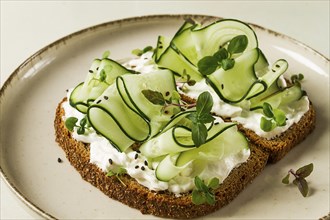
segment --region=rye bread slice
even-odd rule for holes
[[[268,159],[268,153],[250,144],[251,154],[248,161],[233,169],[229,175],[215,192],[216,200],[215,206],[206,204],[198,205],[193,204],[191,198],[191,193],[186,193],[177,198],[173,193],[166,191],[155,192],[139,184],[136,180],[125,174],[121,176],[122,184],[115,176],[107,177],[105,173],[94,164],[89,163],[89,145],[75,140],[65,126],[63,119],[64,111],[61,105],[66,99],[63,99],[61,103],[57,106],[54,124],[56,137],[56,141],[65,152],[67,158],[70,162],[80,174],[83,179],[96,187],[109,197],[129,206],[139,210],[144,214],[149,214],[161,217],[170,218],[179,218],[183,219],[203,216],[218,210],[232,201],[264,168]]]

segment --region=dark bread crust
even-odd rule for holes
[[[107,177],[103,171],[93,164],[89,163],[89,146],[72,138],[70,133],[66,128],[62,119],[64,111],[60,104],[67,99],[63,99],[56,109],[56,114],[54,123],[56,136],[56,140],[61,147],[65,152],[67,157],[71,164],[80,173],[81,177],[99,189],[109,197],[117,200],[131,207],[139,210],[144,214],[150,214],[161,217],[172,218],[193,218],[206,215],[216,211],[230,202],[262,171],[266,164],[268,159],[268,153],[252,145],[250,146],[251,150],[251,155],[247,162],[232,170],[230,174],[216,191],[216,205],[210,205],[205,204],[201,205],[194,205],[191,200],[191,193],[184,194],[180,197],[177,197],[173,194],[166,191],[158,192],[154,192],[143,186],[138,183],[134,179],[127,175],[123,175],[119,178],[127,185],[125,187],[115,176]]]
[[[309,110],[305,113],[298,123],[294,123],[291,127],[280,135],[272,139],[268,139],[261,137],[251,130],[243,127],[241,124],[238,124],[238,128],[252,143],[265,151],[269,153],[269,158],[268,163],[275,163],[283,158],[290,150],[301,142],[314,130],[316,122],[316,113],[314,107],[310,101]],[[185,95],[181,95],[183,99],[190,103],[195,103],[196,100]],[[225,121],[231,121],[230,118],[226,118]]]

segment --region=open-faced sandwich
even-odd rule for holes
[[[149,47],[139,51],[135,50],[137,57],[121,62],[110,59],[106,52],[101,59],[94,60],[84,81],[68,91],[67,95],[57,106],[55,122],[56,140],[64,150],[68,159],[86,181],[90,182],[108,196],[139,210],[143,213],[162,217],[177,218],[191,218],[205,215],[215,211],[229,203],[262,171],[268,161],[275,162],[280,159],[294,146],[302,140],[314,129],[315,115],[312,105],[300,84],[301,75],[294,75],[291,80],[284,79],[283,74],[288,68],[287,61],[280,59],[270,66],[258,46],[258,42],[254,31],[246,24],[236,20],[224,19],[205,26],[191,21],[186,21],[171,40],[162,36],[158,38],[156,50]]]

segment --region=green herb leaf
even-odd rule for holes
[[[289,184],[289,180],[290,174],[289,173],[282,179],[282,183],[285,184]]]
[[[207,138],[207,129],[205,125],[207,123],[211,123],[214,119],[212,115],[210,113],[211,110],[213,105],[213,101],[212,97],[209,92],[204,92],[199,95],[199,96],[196,103],[196,112],[192,113],[187,116],[187,118],[191,120],[193,124],[192,125],[192,139],[196,147],[198,147],[205,143]]]
[[[198,190],[193,190],[192,193],[192,202],[196,205],[200,205],[206,202],[206,199],[204,193]]]
[[[187,83],[189,86],[192,86],[196,84],[196,81],[194,80],[188,80]]]
[[[202,75],[208,75],[212,73],[217,69],[218,65],[218,63],[217,58],[216,58],[212,56],[206,56],[199,60],[197,64],[198,70]]]
[[[204,184],[200,177],[196,176],[194,179],[194,183],[196,187],[198,190],[202,190],[203,189],[202,185]]]
[[[132,54],[137,56],[141,56],[143,53],[144,52],[140,49],[135,49],[131,51]]]
[[[304,178],[309,176],[313,170],[313,163],[311,163],[309,164],[304,166],[300,168],[296,171],[296,175],[298,175],[300,177]]]
[[[223,47],[221,48],[215,53],[212,55],[219,61],[217,62],[221,62],[221,60],[228,58],[228,50],[227,52],[226,48]]]
[[[205,202],[211,205],[214,205],[215,203],[215,196],[211,189],[210,184],[212,187],[216,187],[217,184],[218,186],[219,180],[216,178],[214,178],[210,181],[209,186],[207,186],[205,184],[197,175],[194,180],[195,186],[196,188],[193,190],[192,195],[192,202],[197,205],[199,205],[205,203]]]
[[[230,54],[240,53],[244,51],[246,48],[248,44],[248,40],[247,36],[243,35],[239,35],[235,37],[230,41],[227,49]]]
[[[87,120],[85,116],[84,119],[83,117],[80,121],[80,126],[84,127],[87,123]]]
[[[304,78],[304,75],[300,73],[298,74],[292,75],[291,78],[291,82],[294,84],[300,84],[300,80],[301,82]]]
[[[110,54],[110,52],[111,51],[108,50],[104,51],[104,52],[102,56],[103,59],[108,58]]]
[[[276,122],[277,126],[285,126],[286,124],[286,116],[284,112],[282,110],[278,109],[273,109],[274,118]]]
[[[65,124],[66,128],[70,131],[73,131],[75,126],[76,126],[76,124],[78,121],[79,120],[75,117],[70,117],[66,119]]]
[[[213,105],[213,101],[212,97],[209,92],[202,92],[198,97],[196,104],[196,108],[197,114],[206,114],[210,113],[211,110]]]
[[[204,124],[213,122],[215,120],[213,116],[210,114],[202,114],[198,116],[198,120],[199,122]]]
[[[304,166],[298,169],[296,172],[292,169],[290,169],[287,175],[283,178],[282,183],[287,184],[289,183],[289,175],[291,174],[296,178],[293,180],[293,184],[296,185],[303,196],[306,197],[308,193],[309,189],[308,184],[305,178],[306,177],[310,175],[313,170],[313,163],[311,163],[309,164]]]
[[[207,138],[207,129],[205,125],[201,123],[193,123],[192,128],[192,139],[196,147],[198,147],[205,143]]]
[[[214,194],[213,194],[209,192],[205,193],[206,202],[211,205],[214,205],[215,203],[215,198]]]
[[[272,120],[274,119],[268,119],[264,117],[262,117],[260,123],[260,127],[263,131],[268,132],[272,130],[276,127],[276,123]]]
[[[265,102],[263,104],[263,112],[266,117],[273,118],[274,116],[273,109],[272,107],[269,103]]]
[[[231,58],[227,58],[222,60],[221,61],[221,65],[224,70],[228,70],[232,68],[233,68],[234,64],[235,64],[235,60]]]
[[[162,94],[163,93],[157,92],[159,91],[147,90],[142,90],[142,94],[152,103],[156,105],[160,105],[162,106],[166,104],[166,102]]]
[[[109,170],[106,175],[107,176],[111,177],[112,176],[116,175],[116,173],[111,170]]]
[[[153,49],[153,47],[151,46],[146,46],[143,50],[139,49],[138,48],[131,51],[132,54],[138,56],[140,56],[145,53],[149,51],[152,51]]]
[[[85,133],[85,128],[83,127],[78,127],[77,132],[77,134],[81,135]]]
[[[219,186],[219,179],[215,177],[211,179],[208,185],[209,188],[214,189],[218,188]]]
[[[144,53],[149,52],[147,51],[152,51],[153,49],[153,47],[151,46],[147,46],[141,51]]]
[[[297,185],[299,190],[304,197],[306,197],[308,193],[309,189],[307,182],[305,179],[306,178],[299,177],[297,178],[292,182],[296,185]]]

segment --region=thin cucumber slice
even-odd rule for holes
[[[140,150],[142,154],[149,158],[154,158],[165,155],[170,154],[172,154],[184,151],[190,150],[190,147],[183,147],[179,145],[176,143],[174,138],[173,137],[173,129],[176,127],[171,127],[173,128],[166,130],[168,131],[163,132],[155,137],[142,144],[139,150]],[[191,136],[191,132],[187,132],[186,134],[181,134],[180,138],[183,138],[190,139],[192,143]]]
[[[170,46],[172,39],[168,38],[164,36],[159,36],[157,40],[157,46],[153,55],[154,60],[157,62],[162,54],[166,51],[166,49]],[[174,38],[179,35],[184,31],[193,27],[195,25],[189,22],[185,21],[181,27],[178,30],[175,34],[173,38]]]
[[[153,59],[157,62],[161,56],[168,47],[170,44],[171,40],[164,36],[159,36],[157,40],[157,45],[155,51],[153,55]]]
[[[192,138],[191,130],[187,127],[183,126],[178,123],[177,125],[153,138],[146,142],[141,145],[140,150],[146,157],[153,158],[168,154],[174,154],[179,152],[188,151],[195,148]],[[208,126],[208,137],[206,143],[210,142],[227,129],[235,125],[234,123],[221,123],[214,126],[211,122]]]
[[[166,68],[171,70],[180,76],[183,76],[184,74],[185,73],[191,76],[191,79],[198,81],[202,80],[203,77],[199,72],[196,66],[195,66],[178,50],[174,44],[170,44],[170,46],[166,48],[166,49],[156,62],[159,67],[162,68]]]
[[[97,59],[94,60],[87,76],[83,84],[79,84],[72,92],[70,98],[70,104],[82,113],[86,113],[89,105],[104,92],[109,85],[113,84],[114,80],[119,76],[128,73],[132,73],[132,71],[127,69],[112,59],[105,58],[101,60]]]
[[[173,73],[167,69],[144,74],[128,74],[117,77],[116,83],[109,86],[95,102],[89,107],[87,112],[89,121],[92,127],[112,142],[115,147],[121,151],[124,151],[133,143],[128,140],[136,142],[143,142],[174,125],[174,122],[178,122],[183,116],[176,116],[177,112],[180,112],[180,107],[174,105],[171,110],[165,109],[168,111],[166,114],[162,112],[163,105],[156,105],[149,101],[142,93],[143,90],[151,90],[161,92],[166,99],[170,98],[173,91],[176,91]]]
[[[151,130],[149,123],[139,114],[124,103],[119,94],[117,89],[116,84],[112,84],[112,85],[108,87],[106,91],[89,107],[87,112],[88,120],[93,128],[100,133],[105,137],[119,150],[123,152],[130,146],[135,142],[142,142],[149,138]]]
[[[230,103],[237,103],[241,101],[247,97],[250,91],[254,86],[256,84],[260,84],[263,89],[260,93],[266,89],[267,87],[266,83],[261,80],[258,80],[254,69],[254,65],[258,59],[259,53],[257,47],[244,53],[235,60],[235,66],[231,69],[225,71],[224,69],[220,68],[210,75],[207,76],[207,80],[208,82],[223,101]]]
[[[196,160],[209,161],[219,160],[224,157],[231,155],[236,154],[242,150],[248,148],[248,142],[244,135],[238,131],[236,126],[230,126],[220,132],[219,132],[217,136],[207,143],[198,148],[195,148],[191,150],[180,153],[179,157],[177,158],[176,165],[180,167],[190,162]]]
[[[257,76],[260,77],[264,75],[264,74],[268,72],[269,67],[269,63],[266,57],[262,51],[258,47],[259,55],[258,59],[254,66]]]
[[[268,89],[272,84],[276,84],[277,85],[276,83],[279,77],[287,70],[288,66],[288,64],[286,60],[280,59],[275,62],[272,67],[267,73],[260,77],[259,76],[259,80],[263,81],[267,86]],[[250,90],[248,95],[247,95],[246,99],[249,99],[262,93],[265,91],[264,88],[263,84],[255,84],[251,90]]]
[[[230,40],[236,36],[241,35],[246,35],[248,39],[248,44],[246,50],[247,51],[258,47],[258,43],[256,35],[252,28],[247,24],[237,20],[231,19],[222,19],[208,25],[204,27],[192,29],[191,31],[192,41],[190,42],[187,39],[186,43],[194,44],[196,48],[197,54],[197,60],[199,60],[206,56],[212,56],[221,46],[225,46]],[[178,48],[181,48],[181,45],[177,45]],[[197,65],[197,62],[192,64]],[[185,53],[183,50],[182,52],[184,55]]]
[[[186,168],[189,164],[185,164],[184,166],[180,167],[176,166],[176,160],[178,156],[178,154],[172,155],[168,154],[158,165],[155,172],[156,176],[157,179],[161,181],[167,182],[176,176]]]
[[[170,99],[173,93],[176,89],[173,72],[166,70],[159,70],[154,72],[138,75],[125,75],[117,78],[117,86],[121,97],[126,104],[131,108],[136,110],[145,120],[149,121],[152,125],[152,129],[151,136],[155,135],[170,121],[172,116],[179,112],[181,107],[173,106],[166,108],[166,114],[162,105],[156,105],[151,102],[143,95],[142,90],[149,90],[156,91],[161,93],[165,99]],[[173,102],[178,104],[177,100]]]
[[[250,107],[251,110],[262,109],[263,107],[263,103],[267,102],[268,103],[274,108],[278,108],[282,106],[285,106],[298,100],[305,94],[301,89],[302,88],[298,85],[294,85],[275,92],[267,97],[263,98],[263,99],[256,103],[252,103]]]
[[[87,112],[88,105],[86,99],[84,98],[78,99],[79,96],[82,92],[81,93],[84,83],[83,81],[82,83],[80,83],[73,89],[69,98],[69,102],[71,106],[75,108],[80,112],[84,113]]]
[[[175,46],[180,53],[191,63],[192,63],[195,67],[198,61],[198,56],[195,44],[192,44],[193,40],[192,36],[192,31],[195,27],[196,29],[196,25],[184,29],[176,34],[172,40],[171,44],[175,45]]]
[[[117,77],[128,73],[134,73],[133,71],[129,70],[117,62],[117,61],[107,58],[102,59],[102,60],[98,69],[97,75],[99,78],[102,74],[102,71],[104,71],[105,75],[105,82],[109,84],[110,85],[114,82]]]

